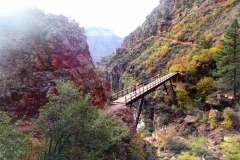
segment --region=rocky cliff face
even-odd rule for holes
[[[0,54],[0,82],[1,86],[0,95],[0,109],[6,111],[15,118],[19,118],[23,115],[27,115],[27,117],[31,117],[38,113],[38,109],[43,106],[47,102],[46,95],[47,91],[55,86],[54,80],[58,79],[65,80],[70,80],[74,81],[76,85],[80,87],[82,91],[86,93],[91,91],[93,99],[92,103],[101,108],[106,101],[106,97],[102,85],[97,76],[95,67],[90,54],[83,28],[79,27],[75,21],[69,21],[69,19],[61,15],[47,15],[38,10],[31,9],[14,15],[14,16],[2,17],[0,18],[4,21],[0,27],[0,39],[1,43]]]

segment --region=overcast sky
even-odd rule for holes
[[[122,37],[126,36],[133,31],[145,21],[146,17],[158,4],[160,0],[0,0],[0,14],[6,13],[9,10],[16,10],[25,6],[36,6],[42,10],[46,13],[61,14],[76,20],[80,25],[84,27],[93,26],[101,26],[112,30],[118,35]]]

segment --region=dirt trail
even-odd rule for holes
[[[191,42],[186,42],[178,41],[174,39],[167,38],[163,36],[162,36],[158,38],[166,40],[173,42],[171,43],[179,43],[185,45],[189,45],[193,46],[197,45]]]

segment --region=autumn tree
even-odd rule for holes
[[[240,76],[239,71],[240,63],[240,33],[238,21],[235,19],[234,21],[227,30],[224,36],[226,38],[223,40],[221,40],[222,46],[221,50],[217,51],[218,56],[216,64],[217,66],[217,70],[214,75],[217,77],[217,83],[225,83],[231,85],[233,85],[233,94],[234,98],[236,98],[237,86],[239,84]]]
[[[213,88],[215,87],[213,78],[209,77],[205,77],[199,81],[196,85],[197,93],[203,97],[205,98],[206,97],[210,94]]]
[[[179,106],[179,107],[184,108],[190,109],[189,108],[190,105],[189,104],[191,100],[189,96],[189,92],[186,91],[185,87],[182,83],[178,83],[177,85],[176,92],[176,99]]]

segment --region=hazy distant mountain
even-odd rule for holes
[[[89,49],[92,56],[94,62],[100,62],[102,59],[104,57],[114,52],[115,52],[116,48],[120,47],[121,44],[123,40],[122,38],[114,34],[114,33],[112,30],[103,28],[101,27],[94,27],[96,26],[92,27],[85,28],[87,37],[87,41],[89,45]]]

